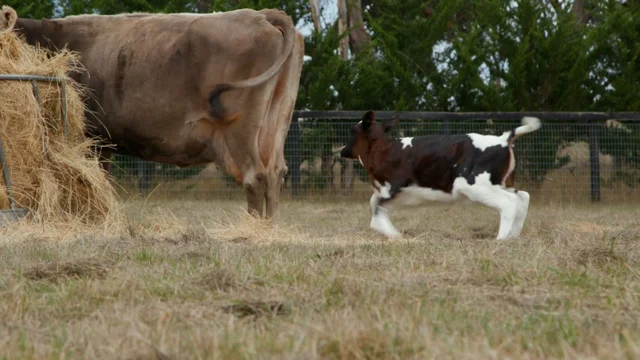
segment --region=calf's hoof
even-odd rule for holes
[[[401,233],[394,229],[393,230],[385,228],[380,226],[373,225],[372,224],[371,229],[375,231],[375,232],[385,236],[389,238],[398,238],[403,237]]]
[[[499,237],[501,236],[496,237],[496,240],[501,241],[506,241],[515,239],[519,236],[514,236],[510,234],[505,236]]]

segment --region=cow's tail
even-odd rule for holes
[[[523,117],[521,122],[522,126],[520,126],[512,130],[510,135],[508,139],[509,144],[512,145],[516,138],[522,135],[533,132],[537,130],[541,127],[541,123],[539,119],[535,117]]]
[[[7,32],[12,31],[15,25],[18,18],[16,11],[12,7],[6,6],[2,6],[0,14],[0,33],[4,33]]]
[[[293,48],[296,32],[296,30],[290,17],[281,11],[265,12],[268,21],[282,32],[285,40],[284,47],[284,51],[270,68],[258,76],[248,79],[231,83],[222,83],[217,85],[209,94],[210,113],[214,119],[227,123],[232,122],[240,118],[239,114],[226,114],[225,110],[221,102],[220,97],[224,92],[235,89],[247,88],[257,86],[267,81],[277,74],[290,55]]]

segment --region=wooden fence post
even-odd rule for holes
[[[289,130],[288,138],[291,142],[290,149],[291,159],[289,169],[291,176],[292,196],[297,196],[299,192],[301,177],[301,172],[300,168],[301,164],[301,139],[299,125],[299,115],[294,111]]]
[[[589,126],[588,133],[588,139],[590,159],[590,167],[591,199],[594,203],[600,201],[600,172],[599,153],[599,149],[597,133],[598,130],[597,125],[594,121],[590,121],[588,125]]]

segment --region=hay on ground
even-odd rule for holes
[[[38,82],[39,102],[33,94],[31,82],[0,80],[0,136],[3,142],[13,187],[14,197],[18,206],[29,209],[32,219],[42,222],[79,221],[92,224],[103,223],[114,214],[118,204],[116,195],[106,173],[101,169],[98,157],[90,150],[97,144],[84,136],[85,125],[84,121],[85,107],[82,101],[83,91],[66,75],[80,70],[78,55],[65,50],[54,53],[29,45],[13,32],[0,33],[0,74],[18,74],[62,77],[66,86],[67,129],[68,133],[66,139],[63,131],[61,89],[58,84],[42,81]],[[4,179],[0,188],[0,208],[7,209],[9,205]]]

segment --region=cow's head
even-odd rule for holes
[[[342,149],[340,154],[342,158],[358,159],[359,157],[366,158],[371,148],[370,144],[379,140],[388,139],[387,134],[396,126],[399,121],[399,116],[396,116],[392,119],[386,120],[381,124],[375,121],[375,113],[372,111],[368,111],[364,116],[362,120],[351,129],[351,135],[349,141]]]

